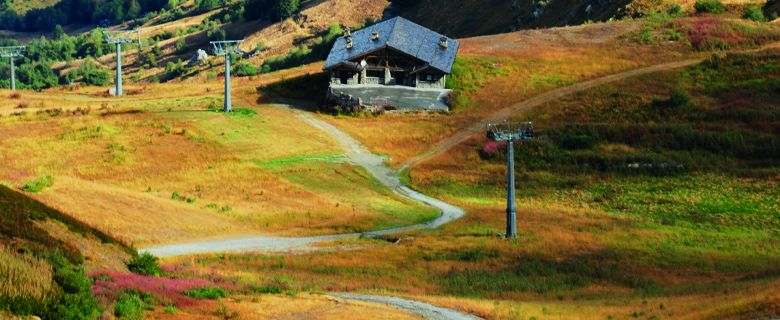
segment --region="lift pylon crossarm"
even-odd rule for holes
[[[211,41],[210,43],[213,47],[212,51],[213,51],[215,55],[219,56],[223,56],[228,54],[232,54],[241,53],[241,51],[238,47],[239,44],[245,40],[224,40],[222,41]]]
[[[529,121],[524,122],[516,122],[510,123],[506,122],[502,123],[490,123],[486,125],[487,129],[487,138],[494,141],[499,141],[519,139],[530,139],[534,137],[533,123]]]
[[[26,54],[26,46],[8,46],[4,47],[0,47],[0,56],[5,57],[17,57],[22,56]]]
[[[102,31],[106,36],[106,42],[114,44],[119,43],[130,43],[140,41],[140,33],[137,33],[136,30],[123,30],[121,31]],[[131,36],[134,33],[136,33],[138,38],[136,39],[132,39]]]

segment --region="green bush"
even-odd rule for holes
[[[84,291],[73,294],[65,294],[56,298],[55,302],[46,310],[44,318],[48,319],[69,320],[84,320],[95,319],[99,314],[99,306],[97,298],[94,297],[90,291]]]
[[[180,53],[183,52],[186,46],[186,41],[185,37],[181,37],[176,41],[175,45],[176,51]]]
[[[669,15],[676,15],[680,14],[682,9],[681,5],[677,4],[673,4],[671,5],[670,5],[667,11]]]
[[[94,297],[90,289],[92,280],[86,276],[83,269],[72,267],[68,261],[59,252],[55,251],[47,255],[47,262],[54,268],[54,275],[53,280],[63,291],[53,297],[50,304],[46,310],[41,312],[45,319],[81,320],[94,319],[99,315],[99,306],[97,298]]]
[[[160,276],[161,270],[158,264],[158,258],[155,256],[147,252],[145,252],[139,255],[135,255],[131,261],[127,263],[128,269],[132,272],[140,275],[155,276]]]
[[[184,294],[187,296],[198,299],[216,299],[222,297],[226,297],[227,293],[225,289],[220,287],[208,286],[203,286],[201,287],[195,287],[185,291]]]
[[[92,280],[86,276],[83,269],[76,269],[68,267],[63,267],[56,271],[53,278],[60,286],[65,293],[73,293],[73,294],[81,292],[89,291]]]
[[[248,76],[252,76],[257,75],[258,71],[255,67],[255,66],[250,63],[246,62],[241,62],[233,67],[231,71],[233,75],[241,77]]]
[[[702,13],[707,13],[724,14],[725,10],[724,4],[717,0],[700,0],[695,3],[694,7],[697,12]]]
[[[752,4],[747,4],[743,9],[743,13],[742,18],[749,20],[758,22],[762,22],[766,21],[766,18],[765,18],[761,9],[758,5]]]
[[[260,286],[256,286],[252,285],[254,286],[250,286],[250,289],[256,292],[266,294],[280,294],[284,292],[284,289],[281,287],[273,285],[258,287]]]
[[[226,40],[228,36],[227,31],[222,29],[218,27],[214,27],[207,31],[207,36],[210,42],[211,41],[222,41]]]
[[[53,178],[49,175],[44,175],[37,179],[28,182],[20,188],[22,191],[35,193],[39,193],[46,188],[51,186],[53,183]]]
[[[103,86],[110,82],[110,76],[108,72],[104,70],[100,70],[97,65],[92,59],[88,59],[79,67],[78,71],[82,78],[84,83],[91,85]]]
[[[253,110],[254,109],[242,108],[233,108],[232,111],[233,112],[229,115],[240,117],[251,117],[257,114],[257,111]]]
[[[562,147],[569,150],[592,149],[596,143],[596,139],[593,138],[587,135],[571,135],[566,137],[561,143]]]
[[[143,319],[144,313],[144,303],[138,295],[132,294],[124,295],[115,303],[114,308],[114,315],[123,319],[138,320]]]

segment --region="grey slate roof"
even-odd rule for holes
[[[322,70],[326,70],[335,66],[340,63],[380,48],[387,46],[417,58],[424,61],[432,67],[445,73],[450,73],[456,55],[459,48],[459,41],[447,38],[448,45],[445,49],[438,44],[442,35],[403,18],[397,17],[365,28],[352,33],[353,48],[346,49],[346,39],[342,36],[337,39],[326,60]],[[374,30],[379,32],[379,40],[371,40],[371,35]]]

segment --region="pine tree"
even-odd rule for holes
[[[292,16],[294,12],[296,12],[298,8],[299,4],[299,0],[278,0],[277,4],[274,6],[273,11],[276,17],[280,22]]]
[[[60,24],[56,25],[54,30],[53,33],[52,38],[54,41],[58,41],[62,39],[64,34],[63,28],[59,25]]]
[[[202,0],[200,3],[199,7],[198,7],[200,11],[205,12],[210,11],[217,7],[218,3],[218,0]]]

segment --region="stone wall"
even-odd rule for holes
[[[363,84],[382,84],[384,83],[384,79],[383,78],[375,77],[365,77],[365,79],[363,82]]]
[[[326,95],[327,100],[340,106],[361,106],[363,103],[362,99],[353,96],[336,90],[330,87]]]
[[[421,88],[427,88],[444,89],[445,87],[446,80],[446,76],[442,76],[438,81],[426,81],[420,80],[419,74],[416,74],[417,81],[416,82],[416,87]]]

